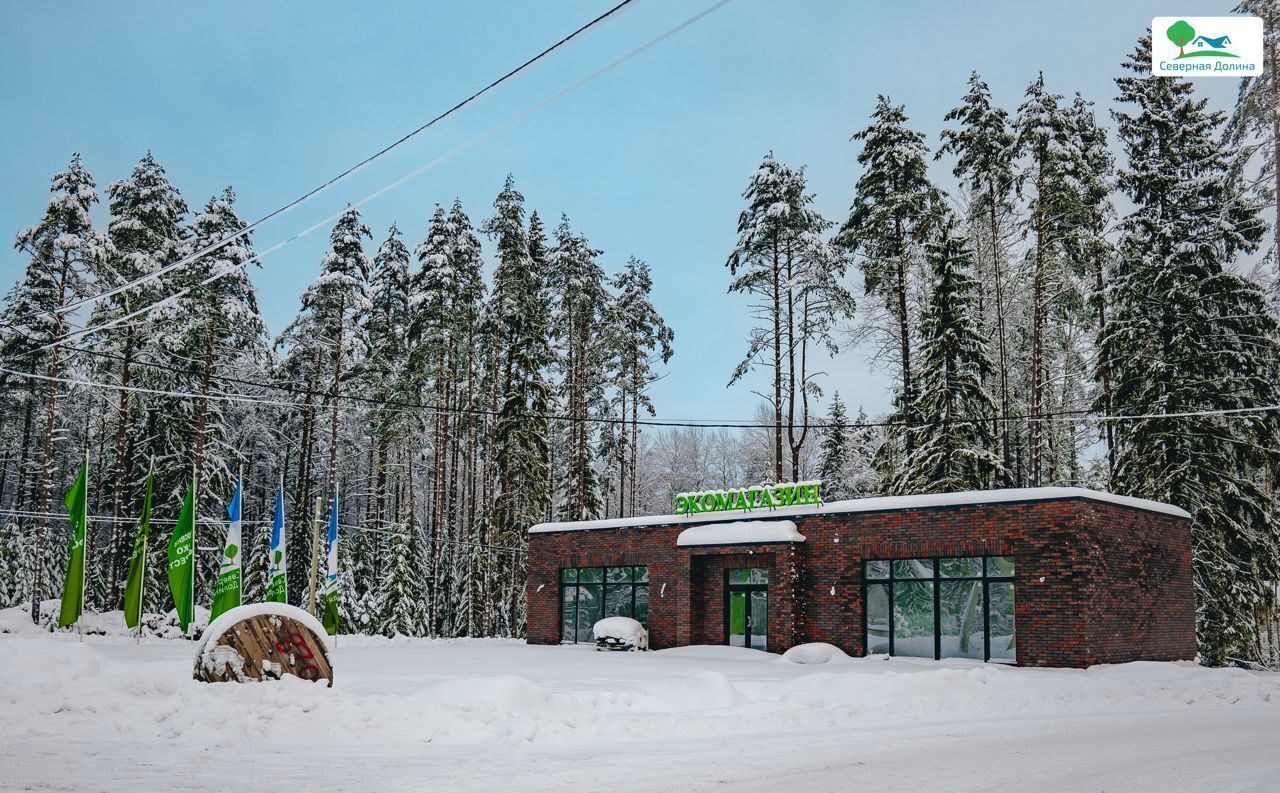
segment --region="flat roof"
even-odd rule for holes
[[[529,528],[529,533],[540,533],[640,527],[687,523],[691,524],[736,521],[746,518],[755,520],[809,515],[906,510],[910,509],[1058,500],[1085,499],[1185,518],[1191,517],[1187,511],[1167,503],[1075,487],[1042,487],[1038,488],[1017,488],[869,498],[828,502],[821,504],[763,509],[697,513],[689,515],[659,515],[612,519],[538,523]]]

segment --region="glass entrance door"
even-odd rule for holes
[[[768,570],[759,568],[727,570],[727,599],[726,608],[727,640],[729,645],[762,650],[767,650],[768,623]]]

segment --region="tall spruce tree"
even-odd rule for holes
[[[1118,183],[1135,207],[1122,222],[1122,237],[1108,292],[1111,314],[1099,340],[1113,380],[1112,409],[1119,414],[1168,416],[1118,423],[1114,490],[1179,505],[1191,511],[1199,645],[1202,658],[1213,665],[1250,657],[1256,647],[1253,634],[1256,615],[1273,604],[1271,586],[1280,574],[1275,502],[1260,476],[1279,441],[1274,415],[1221,415],[1216,412],[1278,403],[1280,395],[1273,373],[1278,351],[1276,326],[1259,287],[1229,270],[1242,254],[1255,250],[1265,230],[1257,208],[1230,177],[1238,166],[1218,136],[1224,118],[1195,96],[1190,81],[1150,75],[1150,37],[1144,37],[1123,67],[1132,73],[1117,79],[1121,109],[1113,112],[1127,160]]]
[[[986,387],[992,367],[977,317],[977,284],[973,276],[972,254],[955,230],[954,221],[947,220],[927,246],[933,289],[921,322],[921,342],[917,408],[918,425],[911,430],[915,441],[889,485],[895,493],[949,492],[990,488],[1004,479],[1005,470],[1001,462],[992,423],[996,407]]]
[[[1062,240],[1069,235],[1075,218],[1078,195],[1071,174],[1070,152],[1075,144],[1062,96],[1047,91],[1042,74],[1028,86],[1016,120],[1019,152],[1025,157],[1025,167],[1020,175],[1022,183],[1029,186],[1030,232],[1034,240],[1027,256],[1031,269],[1029,340],[1030,360],[1027,367],[1028,412],[1032,418],[1027,422],[1027,483],[1034,487],[1044,483],[1052,454],[1050,445],[1053,417],[1051,398],[1052,358],[1050,347],[1051,320],[1054,306],[1065,278],[1065,263],[1061,254]]]
[[[45,555],[50,550],[47,515],[51,507],[56,457],[55,438],[60,423],[59,396],[68,358],[61,342],[67,328],[65,308],[85,296],[89,279],[102,268],[110,248],[106,236],[94,228],[88,210],[98,200],[94,181],[76,153],[67,170],[53,176],[51,190],[53,194],[39,223],[17,234],[15,246],[32,256],[7,317],[26,346],[32,374],[38,364],[45,379],[43,413],[37,485],[38,493],[32,555],[31,615],[38,622],[38,603],[52,589],[46,573]]]
[[[1280,225],[1280,81],[1273,68],[1280,56],[1280,3],[1275,0],[1241,0],[1233,11],[1258,17],[1263,21],[1264,44],[1264,63],[1271,65],[1259,76],[1241,78],[1235,110],[1230,120],[1229,133],[1234,143],[1256,142],[1261,152],[1260,167],[1254,185],[1260,204],[1272,206],[1273,216],[1271,247],[1267,254],[1273,265],[1274,299],[1280,304]]]
[[[896,416],[906,430],[886,446],[899,444],[908,455],[913,449],[914,437],[911,428],[916,424],[916,371],[912,361],[916,324],[913,296],[922,259],[922,247],[941,208],[942,196],[929,179],[924,135],[907,127],[905,108],[880,95],[869,125],[852,136],[864,143],[857,159],[864,169],[856,184],[851,210],[836,240],[859,258],[866,294],[875,298],[887,318],[885,351],[898,368],[898,385],[894,399]]]
[[[94,303],[90,325],[111,324],[94,341],[113,356],[95,360],[96,375],[120,384],[115,400],[110,476],[107,493],[112,516],[125,517],[136,502],[150,457],[157,452],[155,438],[172,425],[167,420],[183,405],[159,396],[135,394],[130,389],[135,386],[157,390],[172,390],[177,378],[161,367],[139,367],[139,361],[157,362],[167,367],[186,364],[161,355],[156,348],[158,312],[133,313],[182,287],[175,282],[185,277],[180,271],[166,277],[131,286]],[[113,247],[100,283],[104,289],[118,288],[152,274],[184,256],[188,206],[151,153],[145,153],[126,178],[108,185],[110,219],[107,230]],[[111,524],[110,548],[106,567],[112,603],[119,602],[125,565],[132,546],[126,521]],[[173,464],[161,452],[156,493],[163,503],[190,477],[189,464]],[[151,584],[159,585],[160,576],[156,573]]]
[[[526,528],[544,518],[549,504],[548,430],[547,417],[550,398],[547,371],[554,357],[549,345],[548,302],[546,291],[547,258],[541,230],[525,228],[523,199],[510,174],[494,203],[495,214],[484,223],[483,230],[497,241],[498,262],[493,275],[494,286],[489,308],[500,369],[494,372],[498,406],[493,429],[493,490],[489,529],[478,541],[508,547],[523,547]],[[522,590],[512,584],[523,576],[517,557],[502,555],[487,574],[498,585],[505,587],[504,596],[495,601],[496,611],[485,619],[484,632],[514,634],[522,621]]]
[[[605,408],[604,393],[609,338],[599,331],[608,301],[604,270],[596,261],[602,252],[591,247],[586,237],[571,230],[567,216],[556,230],[556,244],[549,254],[548,285],[553,306],[552,327],[560,348],[557,363],[561,396],[567,415],[567,434],[561,479],[563,490],[560,516],[568,521],[600,517],[601,499],[595,466],[595,419],[602,417]]]
[[[821,454],[818,471],[819,476],[823,483],[822,490],[824,498],[835,500],[849,498],[852,489],[847,479],[849,463],[849,428],[845,407],[836,391],[832,397],[821,444]]]
[[[1016,138],[1007,111],[993,105],[989,88],[976,71],[969,76],[969,89],[960,105],[947,113],[944,120],[958,122],[958,127],[941,132],[942,144],[934,158],[955,154],[954,176],[962,180],[971,195],[970,211],[974,225],[980,230],[975,248],[984,252],[975,263],[987,278],[979,278],[979,289],[988,279],[992,290],[989,313],[994,321],[994,357],[1000,413],[1003,418],[1012,415],[1009,377],[1008,320],[1008,285],[1007,240],[1013,221],[1013,197],[1016,181],[1014,166],[1017,153]],[[1002,461],[1007,469],[1011,464],[1012,456],[1009,420],[998,422]]]

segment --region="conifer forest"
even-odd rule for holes
[[[276,490],[284,492],[289,603],[306,603],[314,548],[333,493],[339,494],[340,608],[345,631],[410,636],[523,636],[526,530],[538,522],[671,513],[674,494],[747,484],[823,480],[823,499],[1040,486],[1084,486],[1176,504],[1193,514],[1199,652],[1207,664],[1275,665],[1280,546],[1280,286],[1276,245],[1280,96],[1275,71],[1243,80],[1232,112],[1213,111],[1188,80],[1150,77],[1147,37],[1117,66],[1113,97],[1082,97],[1070,83],[1029,72],[1021,101],[1002,107],[977,72],[950,107],[907,107],[884,95],[852,137],[858,170],[844,175],[846,215],[819,214],[805,165],[766,154],[741,176],[738,217],[723,217],[723,258],[696,264],[716,271],[753,326],[723,370],[690,387],[753,390],[760,406],[737,427],[668,421],[651,388],[686,343],[654,297],[655,273],[639,251],[601,251],[573,220],[521,192],[519,172],[494,186],[491,206],[465,206],[448,196],[387,228],[373,228],[350,206],[331,227],[318,278],[299,287],[296,315],[273,329],[263,317],[254,283],[260,251],[232,186],[210,197],[186,195],[148,151],[128,173],[95,173],[90,141],[51,177],[48,196],[29,195],[30,225],[16,234],[10,254],[25,267],[0,304],[0,608],[45,601],[61,592],[70,529],[62,499],[85,459],[90,473],[87,608],[104,612],[119,608],[148,471],[155,472],[151,559],[161,560],[188,485],[197,492],[198,604],[211,600],[226,508],[238,476],[244,484],[244,602],[262,600]],[[891,409],[847,403],[826,380],[831,369],[877,369],[889,376]],[[159,560],[149,570],[145,610],[162,614],[173,607]],[[1280,10],[1272,0],[1244,0],[1243,10],[1264,17],[1274,53]],[[912,120],[943,119],[941,136],[925,136]]]

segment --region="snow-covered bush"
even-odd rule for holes
[[[827,663],[832,660],[847,660],[849,656],[837,647],[828,643],[816,642],[797,645],[786,651],[782,656],[783,660],[794,663],[807,665]]]
[[[592,630],[597,643],[597,647],[601,649],[636,650],[648,650],[648,635],[644,627],[636,620],[626,617],[617,616],[603,619],[595,623]]]

